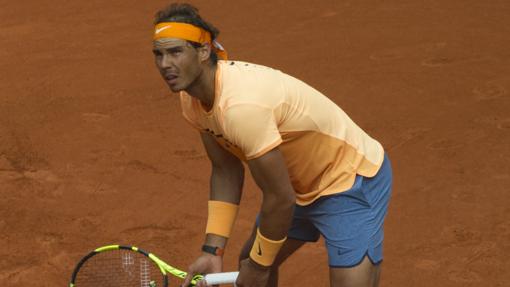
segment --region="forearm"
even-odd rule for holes
[[[233,162],[227,167],[222,167],[213,165],[212,170],[210,181],[210,200],[214,200],[227,202],[235,204],[239,204],[241,198],[244,179],[244,165],[240,162]]]
[[[273,240],[278,240],[282,239],[286,236],[291,223],[295,202],[295,194],[292,188],[287,188],[287,190],[273,191],[265,191],[261,208],[259,227],[261,233],[266,237]]]
[[[268,267],[272,265],[278,253],[285,241],[291,223],[295,201],[295,192],[292,186],[283,155],[278,148],[275,148],[264,155],[248,162],[251,173],[257,184],[263,193],[263,199],[260,214],[260,219],[254,243],[250,252],[250,259],[260,265]]]
[[[262,235],[272,240],[279,240],[285,238],[289,229],[295,204],[296,197],[294,189],[291,182],[283,156],[277,147],[263,156],[248,162],[251,173],[263,194],[263,198],[260,213],[259,229]]]
[[[264,189],[264,196],[260,214],[260,221],[252,248],[250,252],[250,259],[253,265],[259,267],[266,268],[272,265],[279,251],[282,247],[287,238],[287,234],[289,229],[293,214],[293,210],[295,205],[295,195],[293,189],[288,189],[268,191]]]
[[[213,201],[224,202],[236,205],[238,205],[240,201],[242,193],[242,188],[244,180],[244,168],[241,162],[237,163],[233,163],[229,168],[224,168],[213,166],[210,182],[210,200]],[[225,248],[228,238],[229,237],[211,233],[206,234],[205,244],[216,247]],[[233,224],[232,220],[231,224]]]

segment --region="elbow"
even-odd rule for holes
[[[282,192],[275,194],[276,195],[267,201],[269,201],[268,203],[278,209],[283,210],[290,210],[294,208],[296,200],[296,196],[294,190],[290,190],[286,192]]]
[[[285,206],[287,206],[291,208],[293,208],[296,202],[296,195],[293,189],[292,191],[288,193],[284,200],[285,202]]]

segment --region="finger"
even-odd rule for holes
[[[190,285],[191,281],[193,275],[191,271],[189,271],[186,276],[182,284],[181,283],[181,287],[188,287],[186,286]]]
[[[196,286],[199,287],[206,287],[208,286],[206,281],[204,280],[206,279],[202,279],[198,281],[197,282]]]

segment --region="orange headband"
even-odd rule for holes
[[[156,25],[153,39],[156,40],[163,38],[177,38],[202,44],[206,43],[210,44],[212,49],[216,52],[219,58],[226,60],[227,58],[227,54],[223,47],[216,41],[211,41],[211,34],[207,31],[199,27],[195,26],[191,24],[175,22],[163,22]]]

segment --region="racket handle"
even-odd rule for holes
[[[239,273],[240,272],[224,272],[222,273],[218,273],[206,274],[204,278],[208,285],[221,284],[231,284],[235,283],[236,280]]]

